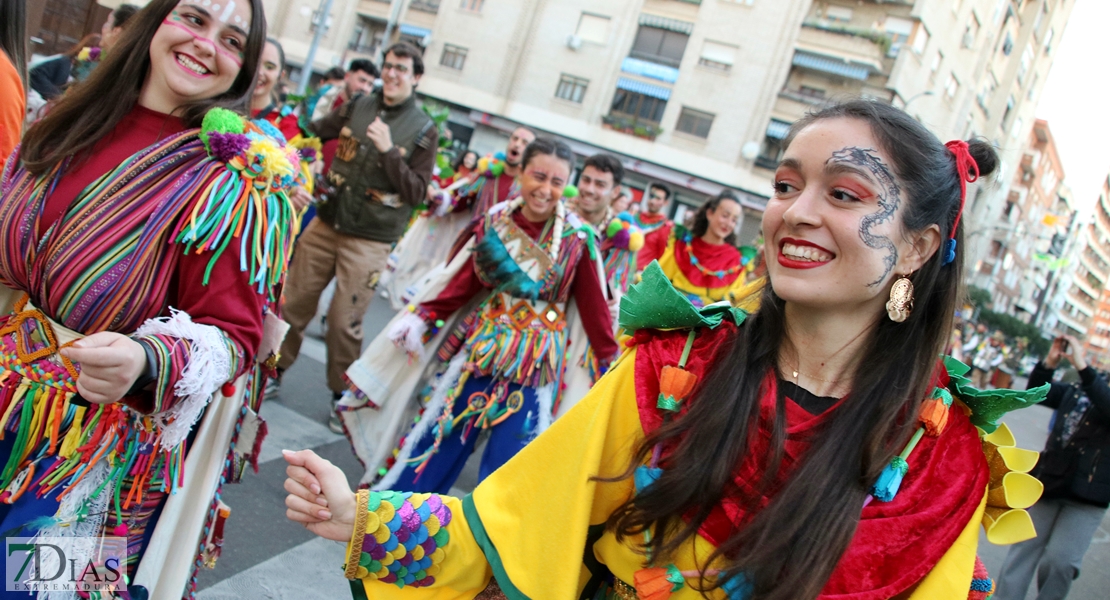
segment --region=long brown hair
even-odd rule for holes
[[[154,0],[129,20],[120,38],[87,80],[71,87],[44,118],[31,127],[25,134],[21,151],[22,164],[31,173],[39,175],[48,171],[68,156],[90,147],[112,130],[137,102],[144,82],[151,68],[149,48],[155,34],[167,16],[178,4],[180,0]],[[199,127],[204,114],[213,107],[224,107],[246,115],[266,32],[264,10],[261,0],[250,0],[252,15],[241,70],[228,91],[211,98],[182,106],[180,115],[187,127]]]
[[[938,354],[943,350],[961,288],[963,254],[960,242],[954,263],[942,265],[942,251],[936,252],[912,278],[916,290],[914,311],[903,324],[876,317],[877,325],[867,334],[850,393],[815,435],[811,449],[762,510],[757,497],[741,492],[732,479],[759,430],[761,383],[775,369],[780,348],[786,339],[785,303],[768,284],[763,291],[760,308],[739,330],[728,349],[722,352],[685,415],[649,434],[638,448],[625,478],[646,461],[656,443],[674,445],[661,478],[613,512],[607,525],[619,538],[636,537],[646,530],[655,530],[650,546],[654,557],[667,557],[694,536],[714,506],[727,496],[740,499],[752,520],[716,548],[707,562],[724,570],[720,578],[700,582],[700,589],[714,589],[730,578],[742,575],[754,584],[754,596],[761,600],[792,600],[817,597],[853,538],[868,489],[917,426],[903,415],[915,414],[927,389]],[[811,114],[794,125],[786,146],[800,130],[821,119],[850,118],[868,123],[879,144],[890,157],[906,197],[901,222],[904,231],[915,232],[937,223],[943,233],[951,232],[960,202],[960,182],[953,156],[935,136],[901,110],[876,102],[856,100]],[[780,396],[772,428],[771,455],[761,459],[767,474],[777,473],[784,454],[785,410]],[[989,144],[973,140],[970,150],[984,176],[994,171],[998,158]],[[773,476],[749,483],[769,494]]]

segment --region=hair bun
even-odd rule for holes
[[[967,141],[969,153],[976,163],[980,177],[986,177],[990,175],[998,168],[1000,160],[998,155],[992,144],[984,138],[977,137]]]

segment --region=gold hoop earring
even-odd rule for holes
[[[904,275],[894,282],[890,292],[890,298],[886,305],[886,310],[891,321],[898,323],[904,322],[909,316],[913,308],[914,290],[913,285],[908,276]]]

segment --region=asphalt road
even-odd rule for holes
[[[342,545],[317,538],[284,517],[284,463],[279,456],[282,449],[310,448],[342,467],[351,481],[358,481],[362,471],[346,440],[325,428],[331,398],[323,374],[324,347],[318,338],[308,337],[300,359],[285,375],[280,396],[264,403],[262,413],[268,422],[270,433],[265,441],[259,474],[247,474],[242,484],[225,486],[223,498],[233,509],[226,527],[224,552],[214,570],[202,572],[198,580],[198,598],[205,600],[350,598],[349,588],[340,571],[344,549]],[[1068,597],[1072,600],[1106,600],[1110,595],[1110,518],[1106,519],[1094,537],[1079,578]],[[1017,437],[1020,446],[1039,450],[1043,445],[1051,411],[1040,406],[1013,413],[1005,419]],[[370,307],[363,325],[368,339],[381,330],[393,314],[388,302],[378,297]],[[979,552],[991,575],[998,573],[1008,549],[981,540]],[[456,485],[461,494],[473,489],[477,478],[476,460],[472,460]],[[1036,599],[1036,593],[1030,589],[1027,600]],[[319,333],[318,327],[312,327],[308,334]]]

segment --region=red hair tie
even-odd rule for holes
[[[953,140],[944,144],[954,156],[961,189],[959,208],[949,238],[946,243],[943,265],[949,264],[955,260],[956,250],[956,234],[966,202],[967,184],[977,181],[979,177],[979,171],[977,163],[970,153],[967,142],[960,140]]]

